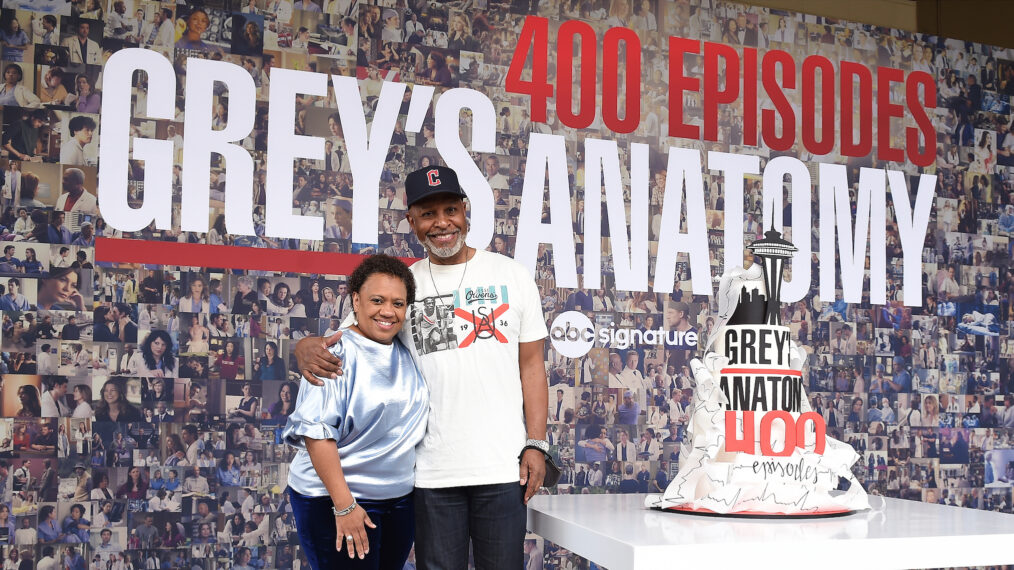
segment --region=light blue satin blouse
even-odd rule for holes
[[[322,378],[325,386],[315,387],[302,378],[294,411],[288,418],[282,437],[286,443],[299,449],[290,466],[287,484],[296,492],[311,497],[327,496],[328,492],[313,466],[303,440],[304,436],[313,439],[331,439],[337,442],[342,469],[352,495],[358,499],[384,499],[401,497],[411,492],[414,484],[415,447],[425,433],[429,408],[428,392],[422,376],[409,351],[396,337],[390,345],[377,343],[348,328],[343,328],[342,338],[330,351],[342,360],[344,373],[336,379]]]

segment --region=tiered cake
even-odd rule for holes
[[[790,329],[780,324],[779,295],[783,263],[796,249],[773,229],[749,246],[761,263],[746,271],[738,268],[723,277],[720,289],[720,318],[726,321],[712,342],[714,350],[690,362],[696,381],[693,410],[681,449],[678,473],[662,495],[648,496],[647,507],[673,511],[742,516],[759,515],[833,516],[869,508],[867,495],[849,469],[859,457],[852,447],[827,436],[823,416],[811,410],[803,386],[802,371],[807,355],[790,340]],[[838,491],[840,478],[849,481],[848,490]]]

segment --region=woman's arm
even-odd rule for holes
[[[334,440],[320,440],[304,437],[304,442],[314,468],[327,489],[335,508],[343,509],[354,504],[355,500],[349,489],[342,470],[337,446]],[[342,516],[335,516],[337,534],[336,549],[340,552],[347,537],[353,537],[348,543],[348,552],[351,559],[358,550],[360,559],[370,550],[365,527],[376,528],[363,508],[355,506],[352,511]]]

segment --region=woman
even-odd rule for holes
[[[93,526],[97,528],[111,528],[113,522],[111,518],[113,502],[107,500],[100,502],[100,510],[94,515]]]
[[[289,381],[283,383],[279,389],[278,400],[268,409],[272,420],[276,421],[285,420],[294,411],[298,393],[298,385],[294,382]]]
[[[205,278],[199,274],[194,273],[190,275],[189,292],[184,297],[179,300],[178,308],[179,312],[194,313],[208,313],[210,309],[209,292]]]
[[[163,401],[168,402],[171,400],[171,396],[165,386],[166,380],[159,378],[151,378],[147,380],[148,388],[143,399],[154,402]]]
[[[119,337],[113,329],[114,324],[111,318],[106,318],[111,312],[111,308],[107,306],[98,306],[94,312],[94,325],[93,340],[96,342],[119,342]]]
[[[311,282],[309,289],[301,291],[302,304],[304,304],[305,316],[309,318],[319,318],[319,310],[322,303],[322,295],[320,289],[320,282],[316,280]]]
[[[161,538],[161,546],[164,548],[176,548],[182,545],[185,540],[183,535],[172,520],[167,520],[164,525],[163,532]]]
[[[187,466],[188,464],[186,459],[185,450],[182,440],[178,434],[168,434],[165,438],[165,458],[164,465],[168,467],[179,466]],[[174,479],[175,470],[170,470],[170,475],[165,484],[166,490],[174,490],[179,485],[179,481]]]
[[[67,429],[65,424],[61,423],[58,428],[57,441],[57,455],[60,459],[69,457],[70,451],[70,440],[67,434]]]
[[[73,389],[73,398],[75,403],[75,407],[71,417],[78,419],[84,419],[91,418],[94,412],[91,405],[92,397],[92,390],[90,386],[86,384],[76,384]],[[82,427],[85,425],[82,422]]]
[[[40,101],[44,103],[58,105],[64,105],[68,98],[69,93],[63,84],[63,78],[64,70],[60,67],[55,66],[49,68],[44,75],[40,86],[39,95]]]
[[[337,314],[338,312],[338,305],[335,290],[329,286],[325,286],[322,291],[322,301],[318,310],[319,318],[323,319],[327,319]]]
[[[229,411],[229,416],[242,418],[248,421],[256,421],[259,408],[259,398],[252,396],[252,385],[249,383],[244,383],[242,387],[242,397],[238,405]]]
[[[95,421],[132,422],[141,421],[142,417],[138,409],[127,401],[124,389],[126,379],[119,377],[112,377],[105,382],[101,390],[101,397],[95,408]]]
[[[124,498],[132,500],[138,500],[146,498],[146,493],[148,488],[148,484],[143,477],[139,467],[133,466],[128,473],[128,480],[117,489],[116,494],[117,498]]]
[[[37,301],[37,307],[41,310],[65,310],[84,311],[84,299],[78,289],[80,282],[80,276],[77,270],[73,268],[59,268],[51,271],[48,277],[40,280]]]
[[[161,330],[152,330],[142,343],[140,352],[131,357],[131,362],[128,366],[132,371],[136,370],[136,375],[144,377],[176,377],[176,363],[172,351],[173,342],[168,332]]]
[[[41,404],[38,389],[34,386],[30,384],[24,384],[18,388],[17,392],[21,407],[16,414],[16,417],[27,417],[36,418],[41,417]]]
[[[220,486],[240,486],[240,469],[236,463],[235,456],[232,452],[226,452],[225,456],[219,463],[217,474]]]
[[[98,114],[101,109],[101,93],[95,91],[93,82],[91,78],[84,74],[78,74],[75,79],[76,92],[73,98],[73,102],[77,111],[83,113]]]
[[[0,88],[0,104],[8,106],[16,106],[30,108],[39,107],[42,101],[29,89],[21,84],[23,77],[23,71],[20,65],[15,63],[11,63],[4,67],[4,83]]]
[[[224,350],[216,355],[216,363],[221,379],[230,380],[236,380],[240,375],[240,371],[243,370],[245,362],[243,357],[239,350],[237,342],[233,340],[228,340],[225,344]]]
[[[28,36],[22,28],[19,20],[11,14],[10,19],[5,27],[0,30],[0,45],[2,45],[2,58],[7,61],[14,62],[22,62],[24,58],[24,52],[29,47],[30,43]]]
[[[445,86],[450,86],[452,79],[451,73],[447,65],[445,55],[432,50],[427,57],[427,68],[423,75],[423,78],[440,85]]]
[[[275,285],[273,292],[267,299],[266,304],[266,313],[269,315],[287,315],[293,306],[294,302],[290,295],[290,291],[289,286],[283,282]]]
[[[176,41],[175,46],[178,49],[188,49],[203,50],[210,47],[201,38],[210,25],[210,19],[207,13],[201,8],[196,8],[188,16],[186,22],[186,28],[182,36]]]
[[[923,400],[920,427],[940,427],[940,407],[936,396],[930,394],[925,396]]]
[[[424,435],[428,406],[428,392],[407,348],[395,339],[405,320],[407,306],[415,300],[414,278],[402,262],[388,256],[378,255],[366,259],[351,275],[349,281],[357,323],[345,330],[340,342],[332,350],[342,358],[345,374],[341,382],[328,378],[323,388],[301,389],[294,414],[290,415],[282,435],[285,442],[299,449],[289,470],[289,495],[300,539],[312,568],[342,568],[347,558],[334,547],[345,547],[349,559],[356,555],[384,568],[401,568],[405,563],[414,535],[411,469],[415,461],[414,448]],[[335,530],[328,526],[311,535],[307,530],[334,516]],[[379,399],[387,403],[381,410],[374,405]],[[369,483],[380,478],[383,484]]]
[[[254,375],[254,380],[284,380],[286,377],[286,366],[284,360],[278,356],[278,345],[272,341],[268,341],[265,345],[264,354],[257,362],[255,366]]]
[[[235,550],[234,563],[231,568],[234,570],[254,570],[254,567],[250,565],[250,563],[252,556],[250,548],[243,546]]]
[[[23,269],[26,274],[42,274],[43,270],[43,264],[37,259],[36,250],[30,247],[25,249],[25,253],[26,257],[23,263]]]
[[[189,341],[187,341],[186,350],[187,353],[206,353],[209,349],[210,330],[200,322],[202,319],[200,315],[194,315],[191,320],[191,324],[188,330]]]

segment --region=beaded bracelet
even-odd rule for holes
[[[357,507],[357,503],[354,498],[351,505],[339,511],[332,504],[332,510],[335,516],[340,517],[347,515],[353,511]]]

